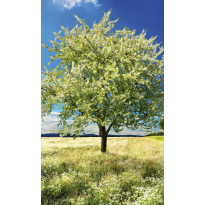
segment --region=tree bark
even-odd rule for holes
[[[101,152],[106,152],[107,144],[107,134],[105,126],[103,126],[99,125],[99,133],[101,137]]]

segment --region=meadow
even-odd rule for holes
[[[42,179],[41,198],[41,205],[67,205],[71,204],[78,205],[82,204],[91,205],[116,205],[121,204],[126,205],[130,204],[141,205],[160,205],[164,204],[164,151],[164,140],[163,136],[148,137],[108,137],[107,153],[100,153],[100,138],[96,137],[66,138],[42,138],[41,146],[42,148],[41,173]]]

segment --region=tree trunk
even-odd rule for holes
[[[107,144],[107,133],[105,127],[104,127],[100,125],[99,126],[99,133],[101,137],[101,152],[106,152]]]

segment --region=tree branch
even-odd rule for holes
[[[106,132],[108,134],[110,130],[113,125],[113,121],[109,126]]]
[[[84,112],[83,111],[79,111],[79,108],[75,103],[70,95],[69,94],[69,99],[66,98],[62,101],[65,102],[69,102],[70,100],[70,104],[77,109],[77,112],[78,110],[81,114],[82,117],[84,114]]]

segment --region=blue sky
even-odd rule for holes
[[[61,25],[70,29],[76,24],[76,20],[73,15],[77,14],[79,17],[84,19],[89,26],[92,26],[93,21],[95,20],[98,22],[102,17],[104,12],[106,12],[110,9],[112,9],[111,20],[119,19],[114,28],[114,30],[123,29],[125,26],[132,30],[136,30],[136,34],[139,34],[144,28],[146,30],[148,38],[152,36],[157,36],[156,42],[161,42],[164,46],[164,0],[96,0],[41,0],[41,42],[49,44],[48,40],[53,40],[54,38],[53,32],[59,32]],[[55,108],[52,114],[46,117],[42,125],[42,133],[47,133],[57,128],[57,124],[58,120],[57,116],[60,109]],[[49,54],[45,48],[42,48],[41,55],[41,63],[47,66],[48,62],[50,61]],[[144,134],[144,132],[137,130],[130,130],[126,129],[118,134]],[[96,125],[91,125],[86,128],[85,132],[90,133],[97,134],[98,132]],[[47,67],[52,68],[55,66],[55,62]],[[111,129],[111,134],[115,134]]]

